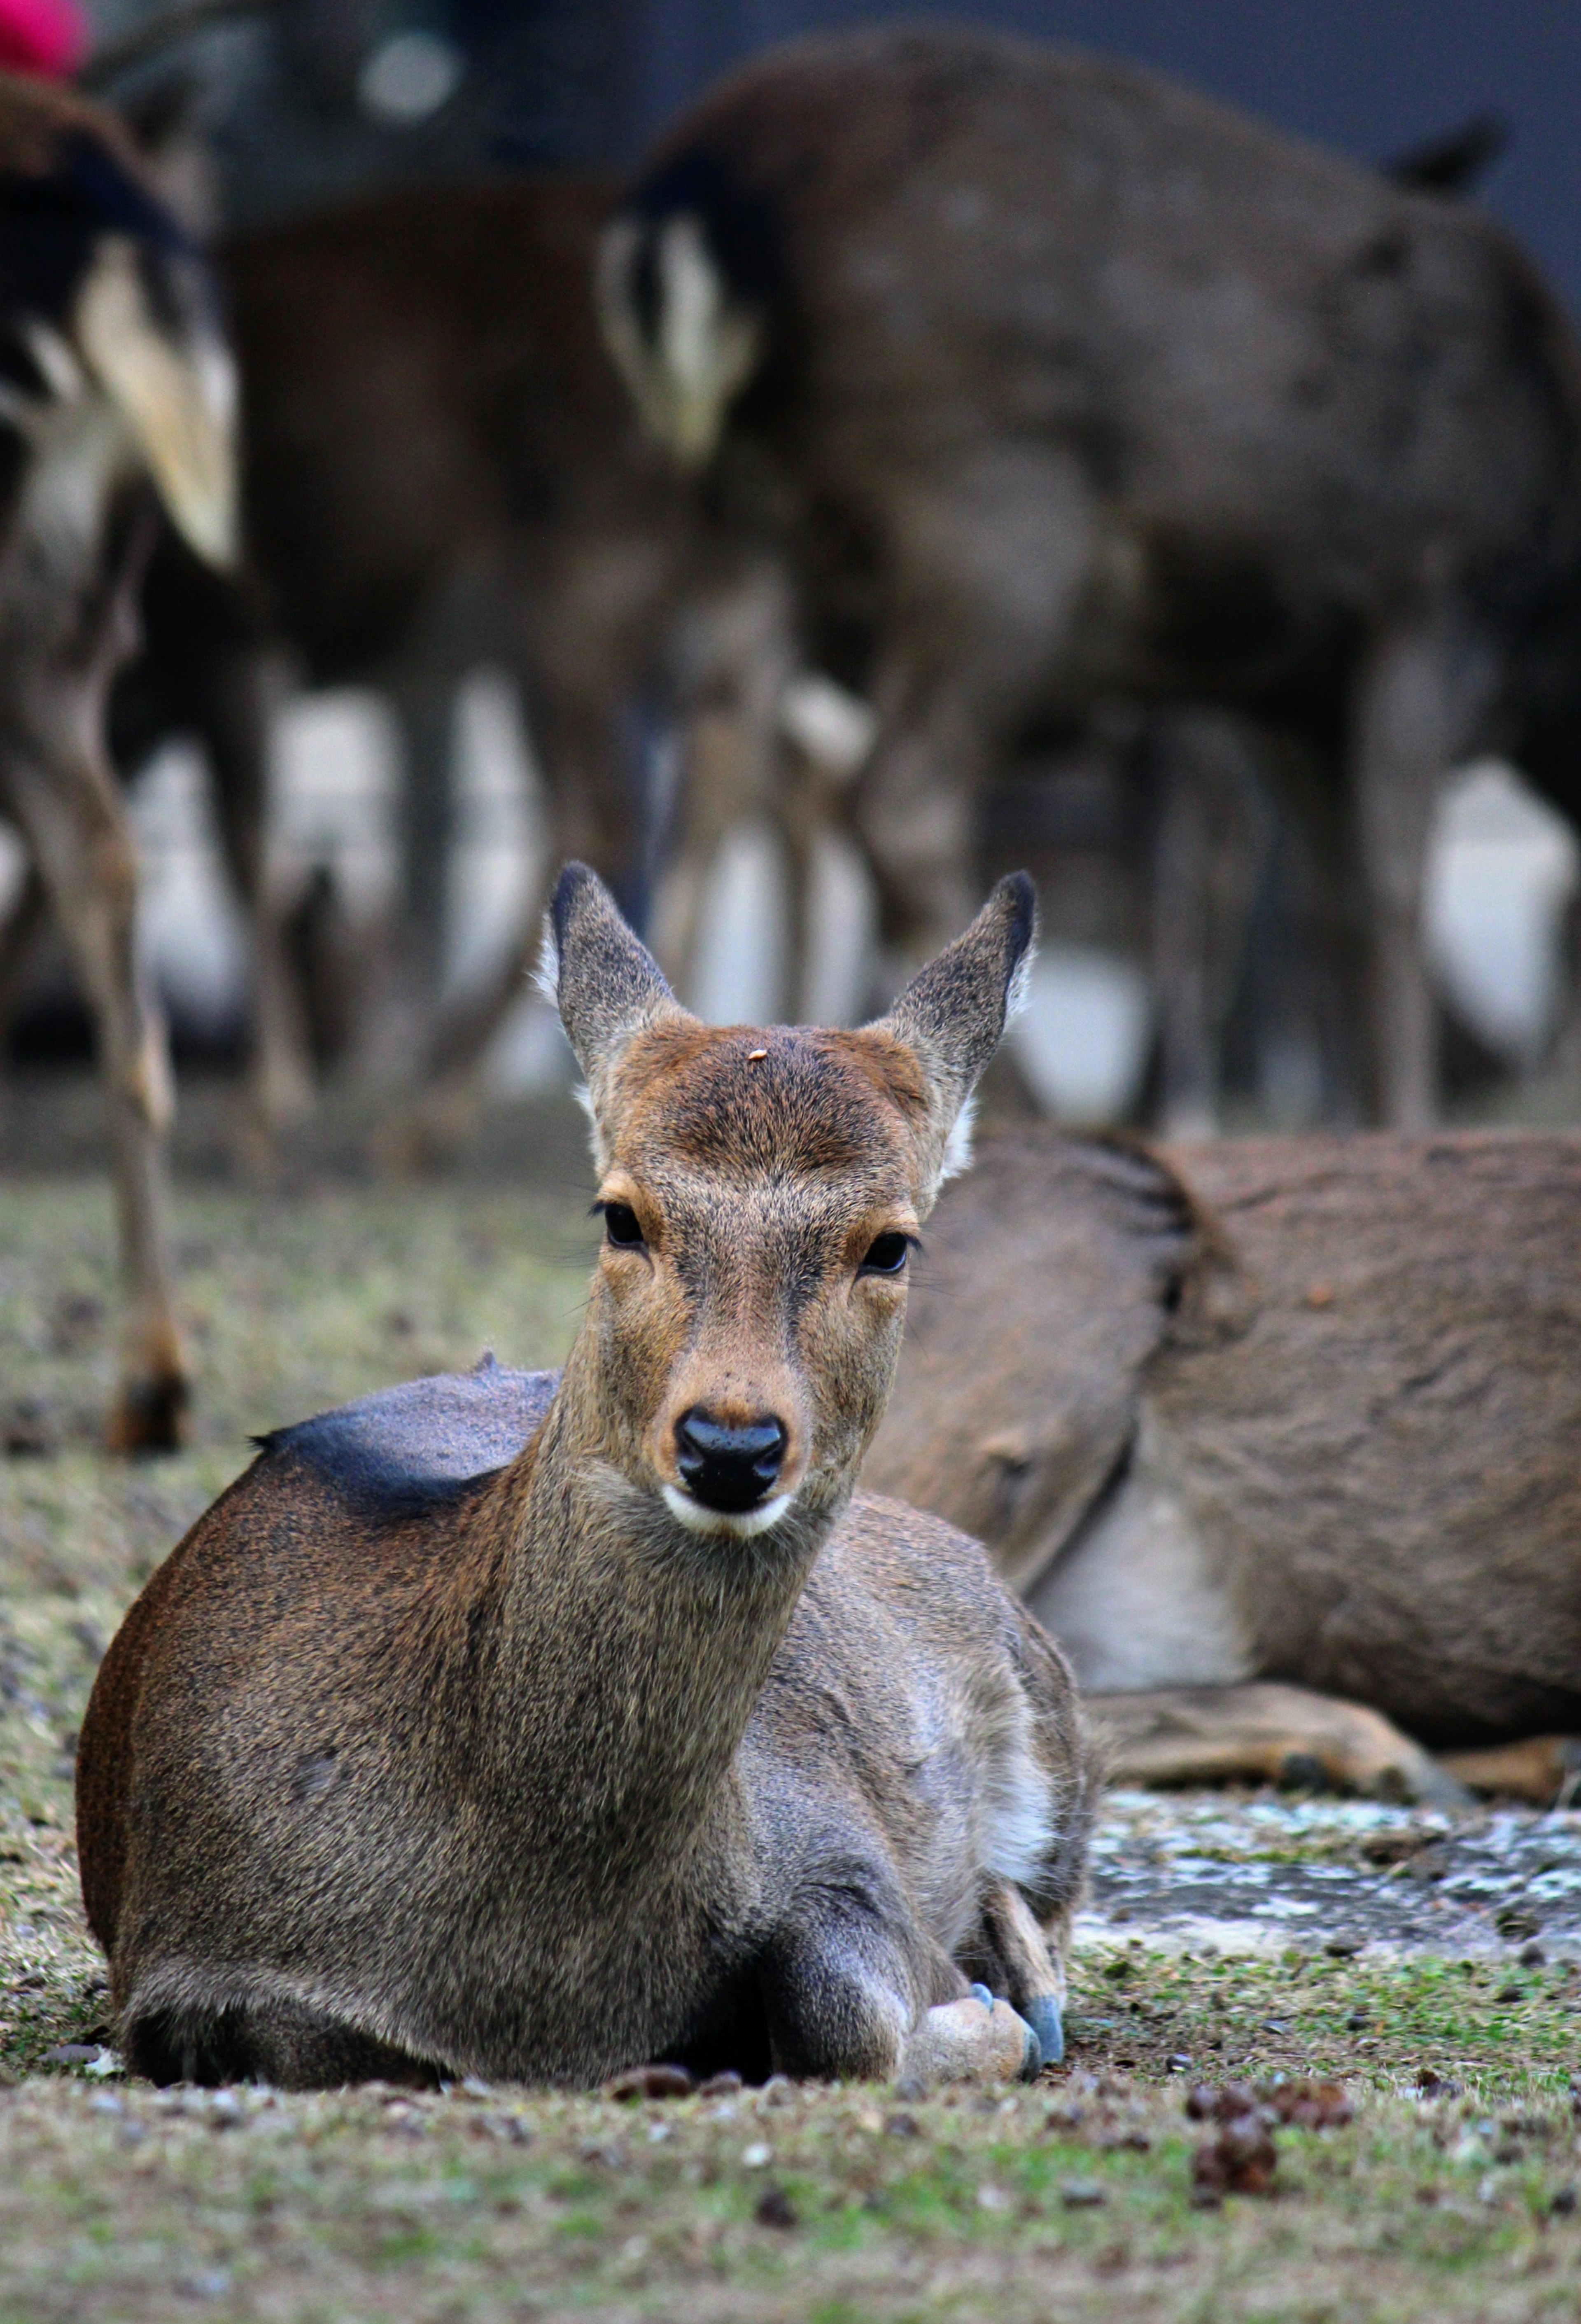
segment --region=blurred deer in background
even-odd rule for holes
[[[1574,817],[1581,604],[1581,388],[1568,326],[1531,268],[1494,225],[1438,197],[1290,141],[1133,68],[961,30],[869,32],[803,43],[750,65],[703,101],[665,141],[602,240],[601,297],[606,335],[651,435],[789,562],[809,659],[871,699],[880,732],[853,807],[878,883],[884,937],[903,961],[963,922],[973,899],[973,800],[985,770],[1036,722],[1119,699],[1239,710],[1303,731],[1325,750],[1371,925],[1377,1109],[1398,1125],[1430,1119],[1436,1100],[1434,1027],[1418,925],[1425,839],[1442,777],[1477,749],[1504,750]]]
[[[611,196],[599,180],[565,179],[411,189],[230,240],[217,254],[244,383],[245,532],[253,591],[227,592],[172,543],[151,578],[147,653],[118,696],[119,726],[127,757],[178,728],[199,735],[218,774],[234,853],[263,916],[262,832],[267,708],[284,659],[310,684],[374,683],[391,696],[406,737],[402,844],[409,882],[391,1073],[460,1103],[481,1051],[519,993],[541,915],[542,894],[528,899],[514,944],[484,988],[439,1006],[440,944],[449,844],[448,767],[453,696],[460,677],[490,658],[519,679],[547,799],[547,856],[584,855],[634,908],[648,877],[648,808],[627,731],[635,696],[661,673],[681,582],[728,603],[739,547],[714,536],[639,434],[598,337],[590,287],[596,234]],[[287,1115],[300,1103],[305,1074],[285,990],[260,1012],[265,1111]]]
[[[900,1350],[910,1247],[952,1161],[973,1086],[998,1042],[1033,931],[1030,882],[1004,881],[970,929],[862,1032],[711,1030],[684,1012],[592,873],[573,865],[555,890],[548,981],[587,1084],[605,1233],[584,1323],[561,1376],[501,1370],[415,1383],[278,1434],[149,1583],[101,1665],[78,1750],[78,1846],[88,1919],[108,1953],[128,2064],[162,2081],[258,2076],[288,2087],[464,2073],[582,2084],[650,2058],[827,2077],[1027,2072],[1060,2052],[1063,1960],[1094,1806],[1095,1774],[1064,1661],[969,1541],[935,1519],[852,1494]]]
[[[135,953],[136,859],[104,735],[106,700],[116,669],[136,645],[136,597],[154,526],[149,483],[195,555],[221,568],[234,557],[234,375],[203,262],[154,197],[131,143],[106,113],[36,82],[0,78],[0,807],[17,825],[32,862],[22,922],[45,902],[56,916],[94,1016],[107,1101],[126,1307],[120,1388],[108,1434],[117,1450],[166,1449],[177,1441],[188,1383],[171,1301],[163,1236],[162,1148],[171,1110],[163,1023],[141,976]]]
[[[1083,1142],[1035,1128],[993,1140],[937,1212],[912,1296],[907,1346],[866,1480],[970,1529],[1063,1645],[1120,1746],[1117,1772],[1170,1780],[1268,1779],[1314,1767],[1345,1785],[1441,1797],[1453,1784],[1421,1747],[1466,1751],[1553,1733],[1581,1735],[1581,1134],[1243,1139],[1172,1151]]]

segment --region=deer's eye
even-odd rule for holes
[[[620,1202],[608,1202],[602,1205],[608,1241],[616,1248],[631,1249],[641,1247],[644,1241],[641,1227],[634,1210],[629,1205]]]
[[[876,1237],[865,1254],[859,1273],[896,1276],[904,1271],[908,1250],[908,1237],[898,1231],[888,1231]]]

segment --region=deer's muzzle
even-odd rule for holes
[[[728,1425],[714,1420],[700,1406],[692,1406],[676,1422],[676,1467],[689,1493],[704,1507],[722,1513],[740,1514],[754,1509],[772,1490],[780,1474],[789,1438],[784,1424],[772,1415],[745,1426]]]

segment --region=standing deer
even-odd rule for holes
[[[389,690],[407,740],[403,842],[409,884],[405,1074],[459,1096],[487,1039],[518,997],[543,908],[541,894],[523,908],[517,942],[486,989],[438,1008],[439,933],[447,871],[449,726],[455,683],[483,658],[501,661],[519,678],[547,796],[549,854],[586,856],[630,903],[645,880],[646,812],[625,732],[633,694],[660,669],[681,580],[727,589],[735,543],[716,541],[641,436],[599,338],[591,288],[596,238],[614,190],[600,180],[565,177],[407,189],[229,239],[216,254],[243,382],[244,530],[253,589],[228,590],[173,544],[156,565],[148,608],[148,651],[121,687],[119,728],[129,757],[177,727],[198,735],[216,772],[233,855],[262,924],[259,1084],[264,1114],[280,1120],[301,1104],[306,1075],[263,883],[264,716],[282,655],[312,684],[372,683]]]
[[[560,1377],[498,1369],[396,1390],[276,1434],[148,1584],[101,1665],[78,1751],[78,1848],[87,1917],[108,1954],[127,2061],[159,2080],[258,2075],[285,2086],[446,2072],[584,2083],[652,2056],[824,2076],[1022,2070],[1059,2052],[1063,1961],[1095,1782],[1065,1662],[964,1536],[896,1505],[851,1496],[900,1348],[911,1245],[953,1157],[973,1085],[997,1045],[1033,930],[1030,882],[1005,880],[966,934],[910,983],[886,1020],[857,1033],[708,1028],[682,1010],[593,873],[572,865],[556,888],[547,976],[586,1081],[605,1233],[584,1325]]]
[[[107,1099],[127,1310],[119,1393],[108,1432],[116,1450],[163,1449],[176,1442],[188,1387],[163,1250],[161,1148],[171,1106],[163,1028],[135,963],[136,857],[103,738],[106,690],[136,640],[135,596],[152,530],[148,481],[196,554],[220,567],[234,554],[233,375],[201,261],[152,196],[130,141],[98,108],[39,83],[0,78],[0,807],[17,825],[32,860],[33,890],[53,908],[95,1017]]]
[[[1029,1130],[994,1140],[937,1213],[911,1304],[908,1347],[865,1479],[970,1529],[1065,1647],[1122,1747],[1120,1768],[1182,1781],[1317,1765],[1339,1783],[1434,1795],[1450,1788],[1420,1746],[1464,1750],[1581,1727],[1581,1136],[1567,1134],[1274,1138],[1148,1152]]]
[[[602,239],[600,296],[607,338],[650,433],[722,503],[778,544],[792,567],[812,659],[870,696],[881,732],[855,801],[890,945],[904,957],[935,944],[971,908],[973,798],[985,768],[1040,720],[1082,718],[1108,698],[1224,706],[1298,724],[1325,743],[1371,917],[1379,1104],[1393,1124],[1423,1123],[1435,1107],[1432,1017],[1418,928],[1424,845],[1439,779],[1478,748],[1503,748],[1574,815],[1581,599],[1581,375],[1561,310],[1516,249],[1487,218],[1288,139],[1134,68],[964,30],[929,27],[813,39],[753,63],[703,100],[664,142]],[[837,659],[852,636],[871,639],[865,671]]]

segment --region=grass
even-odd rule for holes
[[[1181,1957],[1140,1934],[1077,1959],[1068,2068],[1024,2092],[959,2092],[904,2103],[889,2089],[791,2088],[657,2103],[464,2086],[428,2098],[373,2089],[318,2097],[155,2091],[45,2058],[57,2045],[111,2040],[102,1962],[80,1919],[71,1836],[71,1751],[97,1656],[135,1589],[189,1520],[248,1459],[248,1434],[422,1369],[472,1362],[486,1344],[510,1362],[554,1360],[574,1331],[591,1232],[565,1197],[475,1187],[318,1192],[288,1203],[217,1192],[185,1194],[176,1208],[182,1280],[198,1380],[195,1443],[172,1462],[135,1469],[106,1461],[92,1439],[115,1369],[108,1202],[88,1183],[0,1186],[0,1416],[13,1443],[42,1448],[0,1461],[0,2317],[132,2323],[192,2314],[317,2323],[556,2317],[881,2324],[913,2319],[1234,2320],[1574,2319],[1581,2310],[1581,2210],[1565,2208],[1581,2174],[1570,2087],[1578,1980],[1571,1969],[1454,1961]],[[1195,2209],[1184,2093],[1194,2081],[1284,2074],[1341,2079],[1356,2107],[1347,2127],[1280,2133],[1275,2195]]]

